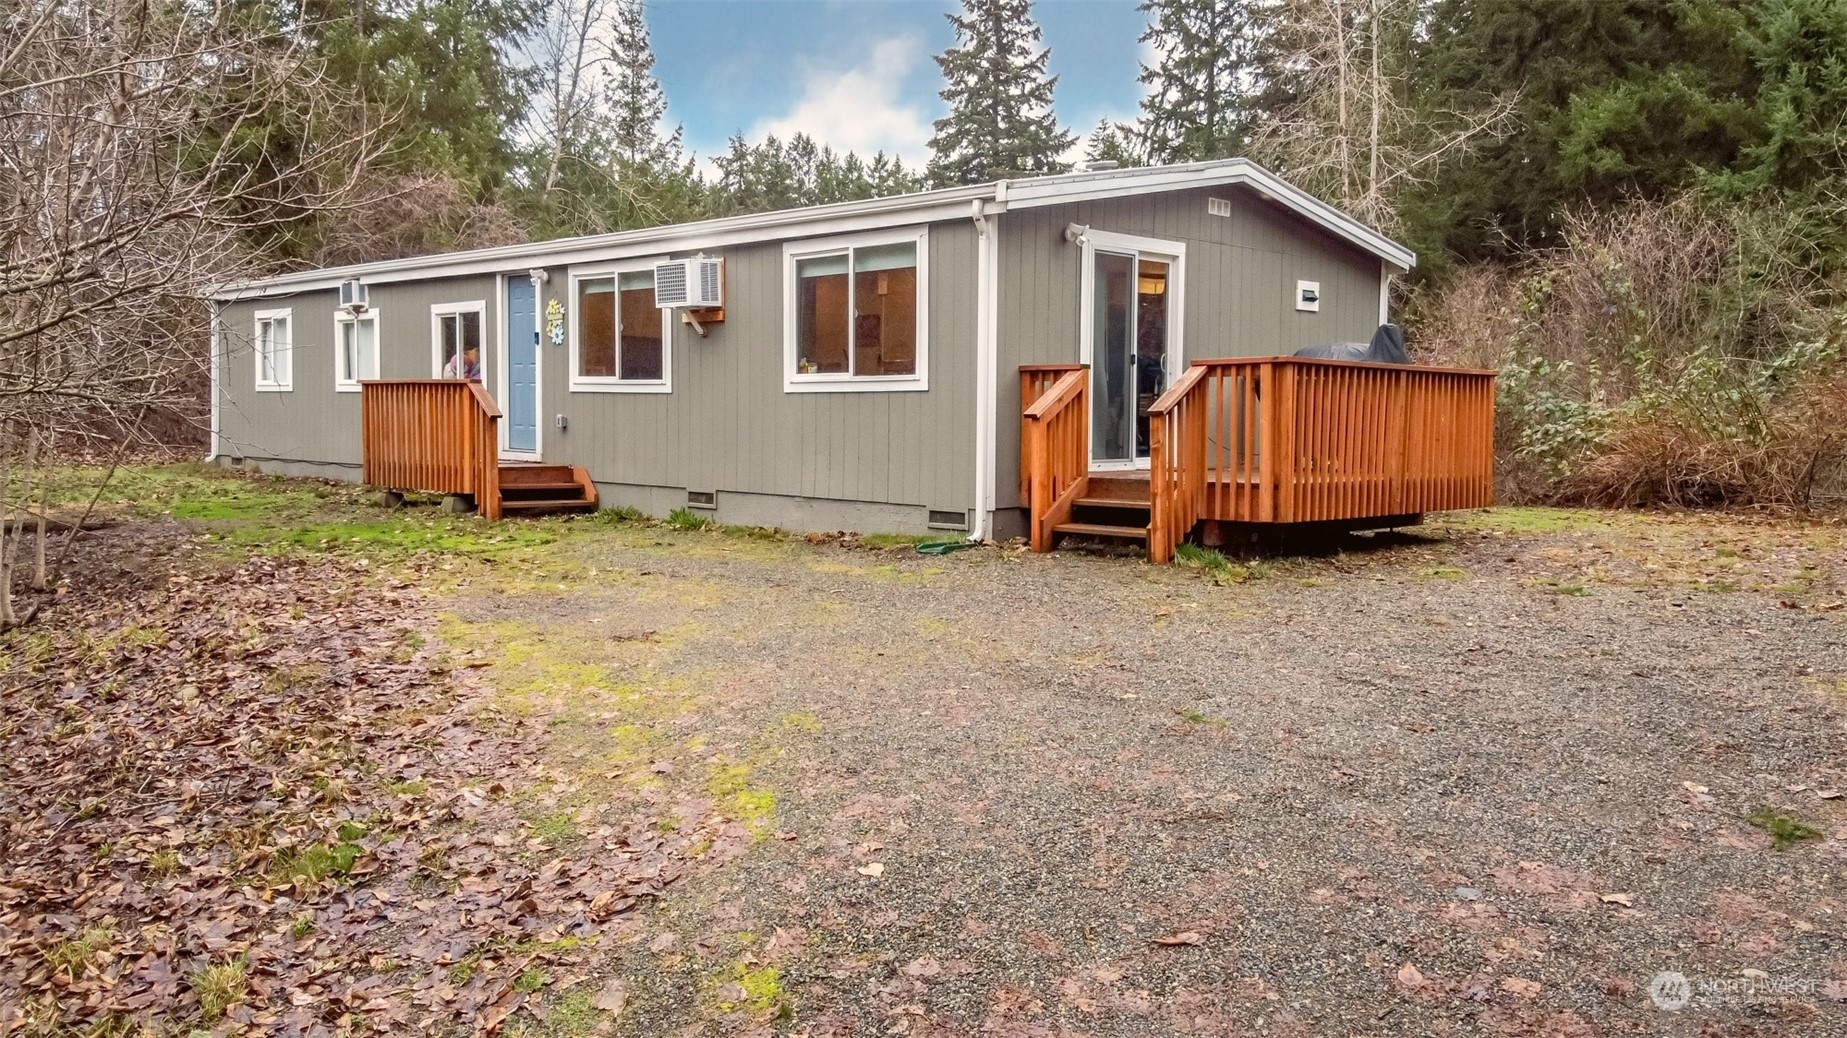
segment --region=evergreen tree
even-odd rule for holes
[[[1745,13],[1766,0],[1742,6],[1726,0],[1684,0],[1671,4],[1637,0],[1434,0],[1425,15],[1416,63],[1420,110],[1434,114],[1475,105],[1492,96],[1516,97],[1518,130],[1454,157],[1435,179],[1406,199],[1407,232],[1419,251],[1471,260],[1502,256],[1530,246],[1555,243],[1567,211],[1576,206],[1609,206],[1631,197],[1667,198],[1697,184],[1702,169],[1730,169],[1751,133],[1748,105],[1742,102],[1756,73],[1739,49]]]
[[[611,228],[624,229],[686,221],[704,216],[708,203],[706,191],[683,144],[683,126],[665,130],[667,99],[653,72],[655,60],[640,0],[615,0],[615,14],[610,36],[605,93],[611,158],[609,172],[614,188],[607,214]]]
[[[761,212],[835,203],[909,192],[920,188],[920,179],[881,151],[869,163],[852,153],[842,155],[799,132],[786,144],[772,134],[756,146],[749,145],[740,134],[730,138],[726,154],[714,160],[720,171],[714,208],[723,213]]]
[[[1154,66],[1142,65],[1139,80],[1148,88],[1142,101],[1142,148],[1152,162],[1163,163],[1205,160],[1242,154],[1248,141],[1257,76],[1266,5],[1257,0],[1145,0],[1140,9],[1151,18],[1139,42],[1152,44],[1159,56]]]
[[[640,0],[617,0],[609,54],[607,92],[610,111],[610,137],[616,158],[627,164],[647,163],[680,159],[682,128],[676,127],[667,135],[662,133],[668,102],[653,72],[655,60]]]
[[[1084,163],[1111,162],[1122,168],[1145,165],[1134,144],[1138,132],[1134,127],[1115,124],[1103,118],[1085,142]]]
[[[946,15],[955,31],[956,44],[936,58],[947,84],[940,95],[951,107],[950,115],[935,121],[927,178],[935,187],[977,183],[1003,178],[1038,176],[1068,170],[1061,157],[1077,138],[1058,126],[1052,105],[1056,77],[1046,75],[1049,50],[1037,49],[1042,33],[1030,15],[1030,0],[963,0],[963,13]]]

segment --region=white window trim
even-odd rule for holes
[[[911,392],[928,390],[928,317],[930,305],[927,227],[914,227],[785,243],[783,280],[784,338],[784,393],[844,392]],[[798,336],[797,263],[800,259],[836,253],[846,249],[914,242],[917,253],[917,279],[916,374],[906,375],[863,376],[848,374],[805,374],[797,372]]]
[[[294,346],[294,324],[291,307],[255,311],[253,318],[253,336],[252,340],[255,377],[255,391],[260,392],[292,392],[292,357]],[[286,320],[288,329],[288,341],[276,350],[276,367],[280,377],[267,381],[262,377],[263,363],[262,352],[263,346],[262,323],[278,319]]]
[[[343,310],[336,310],[334,316],[334,340],[335,391],[342,393],[357,393],[361,391],[361,379],[344,377],[350,373],[342,371],[344,359],[344,325],[364,321],[372,322],[375,354],[380,373],[373,378],[380,377],[383,367],[380,353],[382,345],[379,338],[379,309],[371,308],[362,314],[355,315]]]
[[[624,379],[613,376],[580,376],[579,352],[580,346],[579,284],[584,280],[618,279],[620,275],[646,272],[651,275],[655,265],[666,261],[666,257],[650,257],[614,263],[577,266],[570,269],[568,278],[567,329],[569,376],[568,391],[572,393],[612,393],[661,394],[672,393],[672,382],[675,320],[673,310],[660,309],[662,348],[662,378],[657,380]],[[618,335],[617,362],[620,366],[620,344]],[[618,297],[616,314],[620,320],[620,301]]]
[[[430,378],[441,379],[444,363],[441,352],[441,318],[449,316],[470,313],[479,313],[482,338],[481,349],[482,385],[487,386],[490,373],[488,362],[491,352],[489,338],[491,330],[488,326],[486,300],[471,300],[467,301],[433,304],[430,308],[430,333],[432,365]]]

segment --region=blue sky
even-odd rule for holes
[[[752,142],[773,131],[785,139],[799,130],[840,150],[897,152],[909,164],[920,165],[927,159],[932,120],[943,114],[940,73],[932,58],[951,44],[954,36],[943,14],[959,6],[952,0],[645,0],[657,60],[656,73],[670,101],[669,121],[681,123],[703,167],[733,133],[742,131]],[[1083,136],[1102,118],[1125,119],[1134,115],[1140,96],[1138,39],[1145,21],[1134,0],[1037,0],[1033,11],[1051,51],[1050,71],[1059,76],[1054,103],[1061,122]]]

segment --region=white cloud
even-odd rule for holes
[[[859,65],[846,69],[809,67],[803,74],[803,91],[789,112],[781,116],[760,119],[746,136],[754,143],[773,133],[785,142],[796,133],[805,133],[818,142],[868,157],[881,150],[902,157],[909,165],[919,165],[928,158],[928,142],[933,134],[932,117],[916,99],[902,96],[911,72],[925,56],[922,42],[913,35],[877,41]]]

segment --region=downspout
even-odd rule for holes
[[[984,199],[974,199],[971,205],[971,216],[977,232],[977,285],[975,459],[976,486],[974,514],[968,540],[978,543],[990,539],[996,465],[997,349],[997,256],[998,214],[987,213]],[[997,185],[997,199],[1004,195],[1005,181]]]
[[[208,300],[208,312],[209,328],[208,333],[210,398],[209,405],[209,431],[208,452],[204,459],[205,464],[217,460],[220,434],[220,389],[219,385],[220,365],[219,351],[220,347],[220,305],[217,299]]]

